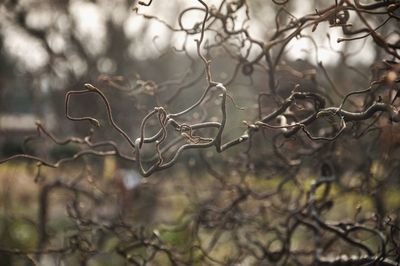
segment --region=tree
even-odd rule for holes
[[[122,55],[129,45],[121,24],[109,22],[109,44],[101,49],[113,52],[93,52],[85,46],[94,40],[65,33],[88,67],[87,80],[99,76],[95,82],[65,79],[64,83],[82,84],[80,89],[68,90],[65,95],[65,120],[59,118],[56,133],[46,128],[45,123],[37,122],[37,134],[26,139],[23,145],[33,151],[2,158],[0,164],[11,164],[22,160],[36,163],[35,181],[39,189],[37,218],[29,221],[35,228],[36,244],[15,247],[4,242],[0,249],[3,258],[32,262],[50,260],[67,263],[95,264],[172,265],[394,265],[400,264],[399,186],[399,102],[400,0],[369,1],[347,0],[301,2],[292,0],[252,1],[237,0],[209,1],[197,0],[172,4],[172,16],[163,17],[164,1],[140,2],[134,5],[133,15],[147,22],[132,38],[145,39],[152,26],[160,32],[141,46],[132,46],[137,56],[135,69],[127,67],[130,61]],[[47,29],[35,30],[28,24],[29,10],[11,0],[6,8],[15,9],[9,23],[21,23],[24,30],[42,40],[49,56],[46,78],[57,72],[54,60],[61,56],[67,61],[70,57],[66,50],[57,54],[48,42]],[[63,205],[52,200],[53,191],[65,191],[66,209],[62,229],[51,223],[51,210]],[[5,212],[5,224],[12,227],[11,216]],[[126,77],[133,72],[138,73],[133,81]],[[146,52],[148,62],[139,62]],[[72,122],[76,128],[65,130]],[[89,67],[97,61],[97,70]],[[121,6],[127,7],[126,1],[120,1]],[[138,181],[137,172],[143,177]]]

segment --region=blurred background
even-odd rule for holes
[[[186,1],[156,1],[149,6],[140,6],[134,1],[6,1],[0,7],[0,43],[1,47],[0,96],[0,145],[3,155],[7,156],[22,151],[19,144],[24,137],[36,131],[35,121],[39,120],[54,133],[61,137],[76,133],[85,134],[88,130],[88,123],[72,123],[64,118],[64,96],[66,91],[83,89],[83,83],[92,83],[103,88],[112,104],[117,122],[134,137],[138,135],[138,124],[147,112],[157,105],[168,105],[171,111],[181,110],[187,103],[194,102],[201,93],[204,86],[203,68],[196,53],[195,41],[200,34],[188,34],[168,28],[181,26],[185,29],[191,29],[202,20],[203,13],[195,9],[189,10],[177,19],[178,15],[189,6],[202,7],[197,3]],[[356,40],[350,45],[346,42],[337,43],[341,29],[323,23],[313,32],[307,28],[299,37],[291,40],[284,52],[284,60],[298,69],[309,68],[309,78],[304,79],[302,74],[292,75],[291,68],[283,65],[279,71],[281,91],[290,91],[295,84],[305,82],[307,86],[330,85],[320,74],[319,62],[329,69],[331,75],[341,77],[337,86],[367,86],[369,80],[360,74],[382,53],[368,38]],[[266,90],[267,78],[265,71],[259,69],[250,76],[255,83],[239,72],[230,88],[234,97],[239,98],[238,105],[247,106],[246,112],[238,112],[232,107],[232,119],[228,121],[232,135],[241,131],[241,120],[253,120],[257,110],[251,106],[256,104],[257,92]],[[242,21],[253,38],[264,41],[274,34],[275,15],[280,7],[269,1],[254,1],[248,2],[252,20],[247,20],[245,11],[237,12],[238,26]],[[212,69],[215,79],[222,82],[229,80],[236,70],[237,58],[233,53],[248,53],[246,58],[249,62],[260,53],[260,48],[254,45],[237,51],[217,47],[209,52],[213,60]],[[101,122],[107,123],[103,103],[96,97],[87,96],[72,100],[73,114],[97,115]],[[312,12],[327,5],[318,1],[289,1],[287,8],[293,17]],[[100,138],[119,140],[119,136],[106,126],[95,132]],[[336,68],[344,62],[359,73],[341,73],[345,68]],[[218,39],[209,31],[206,35],[209,46]],[[206,1],[211,8],[218,6],[221,1]],[[351,23],[357,25],[356,17],[351,17]]]

